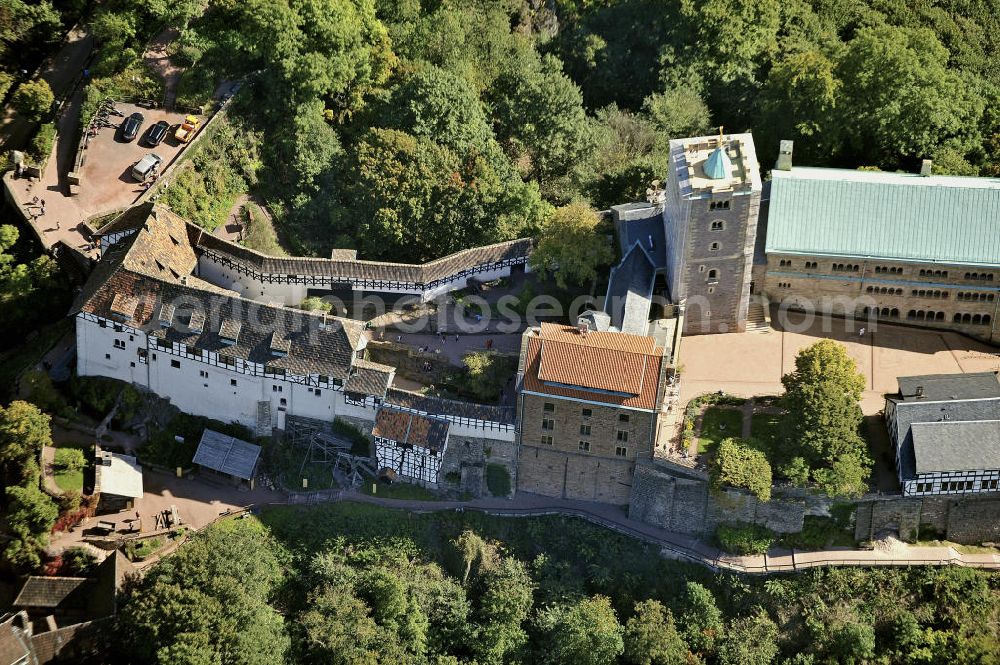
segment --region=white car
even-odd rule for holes
[[[133,167],[131,174],[134,179],[140,182],[145,181],[151,172],[158,168],[163,161],[161,157],[154,153],[149,153],[137,162]]]

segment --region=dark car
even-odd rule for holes
[[[126,141],[131,141],[135,139],[144,121],[144,116],[140,113],[136,112],[132,114],[122,123],[121,130],[122,139]]]
[[[146,145],[150,147],[154,147],[160,144],[165,137],[170,125],[165,120],[161,120],[150,127],[145,138]]]

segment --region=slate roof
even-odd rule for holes
[[[19,662],[31,655],[30,645],[30,639],[21,627],[13,624],[20,619],[17,615],[13,614],[0,623],[0,665],[8,665]]]
[[[767,231],[766,252],[872,258],[970,265],[1000,266],[1000,179],[858,171],[837,169],[793,167],[790,171],[773,170]]]
[[[514,424],[516,408],[488,405],[423,395],[390,387],[385,400],[390,404],[420,411],[431,415],[446,416],[506,424]]]
[[[193,459],[194,463],[218,472],[234,476],[248,481],[253,475],[261,451],[261,447],[209,429],[205,429]]]
[[[935,472],[991,470],[1000,469],[1000,420],[987,421],[915,423],[911,426],[915,465],[915,472],[919,474]]]
[[[664,219],[662,207],[646,202],[638,202],[611,207],[616,219],[616,229],[619,247],[623,253],[627,252],[636,242],[640,242],[652,261],[656,269],[667,268]],[[652,239],[652,247],[649,246]]]
[[[372,362],[361,359],[356,359],[349,376],[344,384],[345,392],[364,394],[384,398],[392,381],[395,368],[390,366]]]
[[[524,388],[533,392],[602,402],[643,409],[656,409],[664,350],[656,347],[652,337],[610,332],[589,332],[583,336],[575,327],[544,323],[537,331],[529,330],[524,336],[525,351]]]
[[[604,305],[604,309],[610,316],[612,326],[620,331],[643,336],[647,332],[656,269],[652,260],[642,244],[636,241],[618,264],[611,271]]]
[[[83,577],[62,577],[30,576],[25,582],[14,602],[14,606],[19,608],[72,609],[82,609],[86,607],[88,600],[88,595],[92,592],[95,585],[95,579]]]
[[[334,252],[331,259],[304,257],[277,257],[265,255],[225,240],[195,228],[192,232],[193,242],[199,249],[217,252],[226,255],[234,261],[263,274],[319,276],[345,280],[375,280],[425,284],[450,277],[472,267],[499,262],[507,259],[527,258],[532,248],[531,239],[525,238],[465,250],[422,264],[407,264],[350,259],[346,253]]]
[[[393,441],[405,445],[410,445],[434,451],[440,451],[445,448],[448,435],[449,421],[386,407],[382,407],[378,411],[373,429],[373,436]]]
[[[993,420],[1000,419],[1000,397],[992,398],[939,401],[918,400],[904,401],[897,398],[889,398],[894,404],[894,415],[897,433],[895,443],[902,480],[914,479],[916,473],[916,465],[912,425],[916,423],[962,422]]]
[[[977,373],[964,373],[897,377],[901,398],[905,401],[941,401],[1000,397],[1000,380],[996,372],[981,372]],[[923,398],[917,396],[917,388],[923,388]]]

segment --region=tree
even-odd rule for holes
[[[372,661],[377,650],[379,630],[377,625],[370,615],[368,606],[356,597],[347,589],[327,586],[311,594],[308,610],[299,618],[306,635],[308,652],[314,661],[335,664],[352,664]]]
[[[4,551],[4,559],[12,566],[23,569],[36,569],[41,563],[41,553],[48,540],[48,535],[58,515],[57,504],[32,481],[24,486],[8,486],[5,491],[7,504],[6,519],[7,528],[13,538]]]
[[[542,650],[538,655],[539,662],[560,665],[576,664],[585,665],[601,665],[614,662],[624,651],[623,629],[618,620],[609,599],[603,595],[583,599],[571,605],[560,605],[543,610],[538,619],[539,626],[543,633]]]
[[[646,98],[642,107],[660,131],[668,138],[677,138],[703,135],[711,126],[711,112],[698,90],[688,84],[670,88],[661,93],[656,93]]]
[[[306,311],[317,311],[326,313],[330,313],[332,311],[333,307],[332,303],[328,302],[317,296],[311,296],[306,298],[300,303],[299,308]]]
[[[782,401],[789,414],[783,421],[784,440],[791,457],[802,457],[811,470],[811,479],[829,494],[859,495],[865,491],[872,466],[865,442],[858,433],[863,417],[859,403],[866,382],[843,345],[831,340],[823,340],[800,351],[795,361],[795,370],[781,379],[786,391]]]
[[[54,462],[55,467],[69,471],[78,471],[83,469],[86,463],[83,451],[77,448],[58,448],[55,453]]]
[[[41,120],[51,109],[56,99],[48,83],[42,80],[24,82],[17,89],[12,98],[12,103],[17,110],[32,120]]]
[[[583,284],[596,278],[598,269],[610,263],[614,256],[613,249],[598,230],[601,220],[598,214],[585,203],[573,203],[557,209],[543,225],[537,246],[530,259],[532,267],[543,278],[550,274],[554,276],[559,287],[565,289],[571,284]]]
[[[691,651],[703,654],[710,654],[714,652],[716,641],[721,637],[723,630],[722,614],[718,607],[711,591],[697,582],[689,581],[686,586],[681,607],[679,623],[682,627],[682,634]]]
[[[93,569],[97,562],[96,556],[89,550],[83,547],[76,546],[68,548],[62,552],[63,569],[66,574],[77,576],[87,576]]]
[[[764,453],[753,447],[751,442],[735,438],[727,438],[721,442],[712,462],[712,473],[714,484],[718,487],[728,485],[749,490],[761,500],[765,502],[769,501],[771,496],[772,475],[770,463]]]
[[[777,38],[780,27],[781,4],[775,0],[708,0],[700,3],[693,0],[681,0],[682,12],[698,36],[695,43],[701,52],[701,60],[710,66],[722,81],[731,81],[740,76],[753,77],[756,69],[766,64],[772,54],[778,50]]]
[[[763,610],[759,610],[756,614],[734,620],[728,626],[718,648],[718,662],[722,665],[771,665],[778,653],[778,627]]]
[[[532,606],[534,585],[524,563],[512,558],[504,558],[496,567],[485,570],[472,586],[475,608],[476,631],[471,641],[471,647],[477,661],[481,663],[494,664],[505,662],[527,643],[527,634],[522,626],[528,616]]]
[[[49,416],[43,413],[35,405],[18,400],[13,402],[6,408],[0,407],[0,467],[5,486],[20,484],[31,478],[37,478],[38,470],[38,460],[43,446],[52,446]]]
[[[624,661],[632,665],[684,665],[689,662],[689,652],[675,625],[672,613],[657,600],[648,600],[636,603],[634,615],[626,622],[624,634]]]
[[[858,30],[837,67],[838,78],[843,81],[846,101],[841,107],[852,130],[849,136],[852,149],[865,158],[887,165],[895,165],[904,157],[932,155],[948,141],[957,141],[966,151],[982,141],[978,126],[984,110],[984,100],[968,76],[948,67],[949,53],[930,29],[922,28],[905,28],[886,25]]]
[[[466,370],[461,383],[464,390],[479,400],[493,402],[497,400],[500,392],[516,372],[513,359],[494,352],[479,351],[465,355],[462,360]]]

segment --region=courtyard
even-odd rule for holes
[[[795,357],[800,350],[822,339],[829,338],[843,343],[867,381],[861,405],[866,416],[876,414],[884,408],[884,395],[897,391],[897,376],[994,371],[1000,370],[1000,350],[954,332],[923,329],[880,323],[873,327],[866,321],[849,321],[837,318],[819,319],[809,323],[802,314],[789,313],[784,330],[774,316],[771,331],[692,336],[684,338],[679,361],[682,369],[681,405],[700,394],[719,391],[745,397],[783,394],[781,377],[794,369]]]

